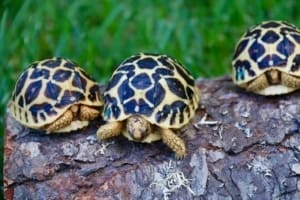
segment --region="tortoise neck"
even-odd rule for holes
[[[266,76],[267,78],[269,83],[273,85],[280,84],[281,80],[281,72],[277,71],[279,70],[272,69],[266,72]]]

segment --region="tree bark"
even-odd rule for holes
[[[99,120],[94,122],[86,129],[67,134],[53,135],[47,135],[37,131],[26,129],[14,120],[7,111],[6,118],[4,174],[5,199],[124,199],[208,199],[212,200],[225,199],[300,199],[300,136],[299,132],[300,124],[300,91],[288,95],[267,97],[252,94],[236,87],[227,76],[212,80],[199,80],[197,83],[201,91],[200,107],[191,123],[179,131],[178,135],[185,140],[188,151],[188,155],[182,160],[176,160],[173,152],[160,141],[150,144],[135,143],[127,140],[121,136],[107,141],[98,142],[95,135],[97,129],[103,122]]]

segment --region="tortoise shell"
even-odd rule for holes
[[[130,57],[124,61],[117,67],[112,76],[104,95],[105,102],[103,116],[104,120],[111,121],[122,121],[133,115],[138,115],[142,116],[151,123],[164,128],[179,128],[186,124],[193,117],[198,106],[199,94],[193,78],[187,70],[180,64],[166,55],[140,53]]]
[[[57,119],[71,106],[75,104],[82,104],[94,107],[99,107],[103,105],[103,101],[101,98],[98,85],[93,79],[86,74],[84,70],[79,67],[74,63],[68,60],[61,58],[53,58],[32,63],[20,76],[17,81],[10,101],[9,108],[14,118],[22,124],[31,128],[38,129],[52,123]]]
[[[300,76],[300,31],[295,25],[280,21],[266,21],[249,29],[241,38],[237,44],[235,50],[232,63],[233,69],[233,82],[242,87],[246,87],[247,84],[269,70],[273,69],[298,77]]]

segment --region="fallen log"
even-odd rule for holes
[[[199,80],[197,84],[202,92],[199,109],[194,119],[184,128],[178,132],[179,136],[185,140],[188,151],[188,155],[182,160],[176,160],[173,152],[160,141],[150,144],[135,143],[120,137],[105,141],[97,141],[95,134],[99,125],[104,124],[100,119],[92,123],[88,128],[68,134],[54,135],[47,135],[25,128],[15,121],[7,111],[6,117],[4,175],[5,199],[144,199],[229,199],[300,199],[300,133],[300,91],[282,96],[265,97],[249,93],[236,87],[227,76],[218,79],[208,80]]]

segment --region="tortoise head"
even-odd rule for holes
[[[145,138],[150,134],[151,134],[151,126],[149,122],[142,117],[136,115],[129,117],[127,120],[127,131],[132,140],[137,141],[141,141]]]

